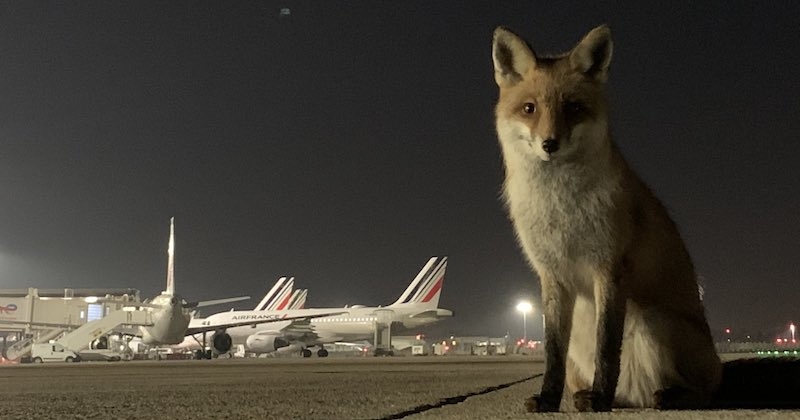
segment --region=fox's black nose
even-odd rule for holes
[[[545,152],[549,154],[555,153],[559,148],[559,142],[555,139],[547,139],[542,142],[542,147]]]

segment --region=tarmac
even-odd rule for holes
[[[800,410],[717,410],[695,411],[616,410],[610,413],[557,413],[531,414],[524,411],[523,400],[541,388],[542,363],[526,356],[429,356],[425,357],[378,357],[280,358],[111,362],[1,366],[0,371],[0,418],[5,419],[256,419],[537,419],[541,418],[620,419],[800,419]]]

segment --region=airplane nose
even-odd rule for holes
[[[546,153],[551,154],[556,152],[559,148],[559,142],[555,139],[547,139],[542,142],[542,148]]]

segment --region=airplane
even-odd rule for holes
[[[280,277],[259,303],[254,307],[253,311],[280,311],[296,309],[302,309],[305,303],[307,296],[307,289],[300,289],[292,291],[294,283],[294,277]],[[180,344],[171,346],[172,349],[178,351],[195,351],[202,348],[202,334],[187,335]],[[205,318],[198,317],[195,312],[190,323],[196,324],[202,322]]]
[[[452,311],[438,307],[448,257],[432,257],[396,301],[388,306],[368,307],[359,305],[342,308],[322,308],[289,310],[282,313],[258,311],[237,311],[217,313],[202,320],[199,324],[229,323],[254,319],[270,319],[277,322],[228,328],[226,334],[230,340],[220,344],[243,344],[247,352],[259,354],[280,351],[301,351],[304,357],[310,357],[312,352],[307,348],[317,346],[321,348],[316,352],[319,357],[326,357],[329,353],[324,349],[323,344],[344,341],[354,341],[372,338],[379,324],[401,323],[406,329],[413,329],[453,315]],[[213,350],[220,353],[225,350],[224,346]]]
[[[230,337],[224,332],[228,328],[246,326],[281,320],[288,320],[305,319],[309,315],[292,315],[285,314],[281,317],[253,318],[234,320],[227,322],[200,323],[192,318],[190,310],[201,307],[215,305],[249,299],[250,297],[227,298],[201,302],[186,302],[180,295],[175,292],[174,269],[174,218],[170,218],[170,235],[168,249],[168,258],[167,281],[166,289],[159,295],[149,301],[132,304],[124,310],[142,310],[151,312],[152,324],[145,326],[139,326],[138,334],[130,334],[140,336],[143,344],[154,346],[161,346],[181,344],[187,336],[202,334],[205,348],[206,333],[213,332],[212,340],[215,349],[224,349],[227,343],[228,349],[219,353],[225,353],[230,347]],[[291,301],[287,297],[280,302]],[[293,279],[287,283],[293,285]]]

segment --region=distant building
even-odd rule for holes
[[[102,318],[130,303],[140,301],[138,289],[47,289],[29,288],[27,289],[0,289],[0,335],[2,339],[0,345],[4,349],[8,341],[18,341],[24,337],[37,339],[45,335],[53,337],[61,332],[72,330],[88,322]]]

